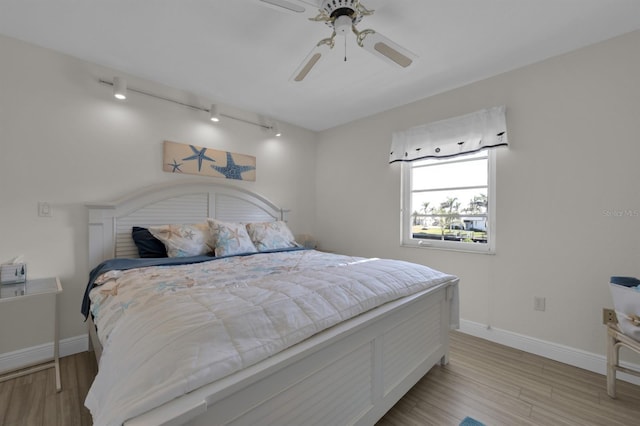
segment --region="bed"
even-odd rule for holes
[[[286,223],[288,211],[241,187],[188,180],[179,184],[145,188],[114,202],[87,205],[89,212],[89,258],[92,274],[83,305],[99,369],[86,401],[97,425],[125,424],[130,425],[307,425],[312,424],[373,425],[434,365],[447,362],[449,346],[448,330],[458,326],[458,278],[420,265],[387,259],[367,259],[303,249],[294,245],[274,248],[256,238],[253,253],[224,252],[214,257],[204,254],[166,258],[135,259],[140,253],[132,238],[132,228],[157,231],[168,224],[210,224],[209,229],[223,229],[223,225],[271,229]],[[217,234],[216,253],[221,247],[222,233]]]

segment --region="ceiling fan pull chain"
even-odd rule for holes
[[[347,44],[346,39],[347,37],[345,33],[344,40],[344,50],[345,52],[344,61],[347,62]]]

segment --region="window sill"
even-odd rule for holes
[[[478,254],[487,255],[496,255],[495,249],[488,248],[479,250],[480,249],[473,249],[466,247],[445,246],[441,245],[431,244],[426,243],[424,244],[415,244],[401,243],[401,247],[421,249],[425,249],[457,252]]]

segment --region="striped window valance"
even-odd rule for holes
[[[428,158],[443,158],[466,154],[489,148],[508,145],[505,112],[505,106],[498,106],[469,114],[439,121],[415,127],[402,131],[394,132],[391,146],[390,163],[401,161],[411,161]]]

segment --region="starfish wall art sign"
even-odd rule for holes
[[[256,158],[251,156],[206,148],[188,144],[179,143],[168,141],[164,141],[163,170],[172,173],[182,173],[226,178],[239,180],[252,181],[256,181]]]

